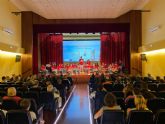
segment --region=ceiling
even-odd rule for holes
[[[131,10],[141,10],[144,6],[146,4],[151,0],[8,0],[17,6],[21,11],[32,11],[48,19],[83,19],[108,18],[115,18]]]

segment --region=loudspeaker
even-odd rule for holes
[[[16,62],[20,62],[21,60],[21,55],[16,55],[16,59],[15,60]]]
[[[140,54],[142,62],[143,61],[147,61],[146,54]]]

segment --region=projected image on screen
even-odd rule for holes
[[[84,60],[85,61],[89,59],[92,61],[99,61],[100,59],[100,40],[84,40],[80,41],[63,41],[63,58],[64,62],[75,62],[79,61],[79,59],[82,55],[82,57]]]

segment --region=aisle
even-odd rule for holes
[[[79,84],[77,85],[76,86],[76,87],[70,100],[68,103],[68,104],[63,112],[63,113],[58,123],[56,124],[90,124],[90,117],[89,106],[88,93],[87,84]]]

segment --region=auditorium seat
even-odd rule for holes
[[[158,91],[165,91],[165,84],[161,83],[159,83],[158,86]]]
[[[148,91],[157,97],[159,97],[156,91]]]
[[[31,104],[30,109],[28,110],[35,112],[36,116],[39,118],[43,115],[43,106],[41,105],[37,105],[36,101],[34,100],[36,99],[30,98]]]
[[[11,100],[3,100],[2,103],[2,109],[7,110],[7,111],[10,110],[16,109],[20,109],[20,107],[15,101]]]
[[[117,105],[120,105],[121,109],[124,110],[126,109],[124,98],[120,97],[118,97],[117,100]]]
[[[124,87],[123,84],[114,84],[113,89],[113,91],[122,91]]]
[[[161,91],[157,93],[158,95],[157,96],[161,98],[164,98],[165,100],[165,91]]]
[[[24,95],[25,98],[31,98],[35,99],[35,100],[38,106],[40,103],[39,99],[39,95],[38,91],[28,91],[30,92],[25,92]]]
[[[125,122],[124,111],[122,110],[104,110],[103,115],[101,117],[101,123],[99,124],[125,124]]]
[[[157,84],[155,83],[150,83],[152,84],[148,84],[148,89],[150,89],[152,91],[157,91]]]
[[[47,110],[53,111],[56,112],[57,108],[57,101],[58,100],[54,99],[54,97],[53,93],[49,92],[41,92],[40,95],[40,102],[43,106],[44,104],[44,109]]]
[[[7,92],[6,94],[6,91],[0,91],[0,95],[1,97],[6,96]]]
[[[154,123],[155,124],[164,124],[165,122],[165,109],[160,109],[156,114],[155,116]]]
[[[23,92],[21,91],[17,91],[17,96],[21,97],[22,99],[23,95]]]
[[[0,110],[0,124],[6,124],[6,119],[4,114],[2,110]]]
[[[120,97],[124,98],[124,93],[121,91],[112,91],[112,92],[116,97]]]
[[[28,111],[24,110],[11,110],[7,112],[6,116],[7,124],[34,124],[32,121],[31,117]]]
[[[128,116],[127,123],[128,124],[153,124],[153,115],[152,111],[148,110],[133,110],[131,111],[130,112]]]
[[[28,90],[33,91],[35,91],[39,93],[40,91],[41,93],[42,89],[41,87],[32,87]]]
[[[113,85],[111,84],[104,84],[103,87],[109,92],[113,91]]]
[[[153,110],[151,111],[155,114],[159,109],[165,109],[165,99],[159,98],[153,98],[155,99],[151,99],[147,101],[147,105],[150,110]]]

